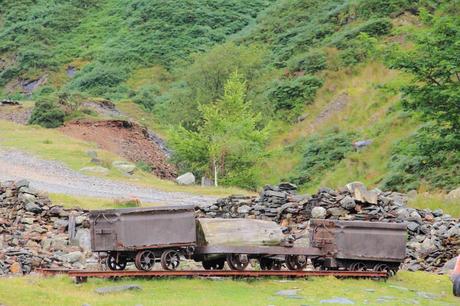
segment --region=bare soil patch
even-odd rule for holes
[[[121,120],[89,121],[85,120],[78,120],[67,123],[58,129],[67,135],[87,141],[97,143],[100,148],[106,150],[113,152],[135,163],[140,162],[147,164],[152,168],[152,172],[159,177],[165,179],[174,179],[177,175],[177,169],[167,161],[168,157],[159,144],[152,140],[148,130],[135,123],[129,121]]]

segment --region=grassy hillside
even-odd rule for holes
[[[96,144],[69,137],[56,130],[43,128],[38,126],[25,126],[5,121],[0,120],[0,142],[2,148],[10,149],[17,149],[32,153],[43,159],[60,161],[71,169],[77,171],[84,167],[95,166],[91,162],[91,158],[87,154],[88,151],[95,151],[104,166],[108,168],[109,172],[101,176],[111,179],[128,183],[143,186],[154,187],[160,190],[169,191],[178,191],[219,196],[225,196],[237,193],[239,194],[248,192],[235,187],[228,187],[216,188],[196,186],[179,186],[173,181],[162,180],[150,173],[138,168],[132,176],[127,176],[122,172],[116,169],[112,165],[113,161],[123,159],[114,153],[97,148]],[[96,208],[120,206],[119,203],[109,200],[85,198],[86,197],[78,198],[61,195],[53,195],[52,198],[58,202],[67,206],[80,206],[86,208]],[[98,175],[96,172],[90,175]]]
[[[113,100],[123,112],[168,139],[175,150],[173,160],[180,169],[209,177],[217,174],[225,183],[255,190],[266,183],[292,180],[308,192],[324,185],[336,187],[353,180],[360,180],[371,186],[405,191],[410,189],[448,191],[460,185],[460,152],[455,130],[458,68],[455,55],[460,26],[455,18],[460,10],[458,1],[356,0],[299,0],[215,1],[199,0],[177,1],[114,0],[94,1],[7,1],[0,7],[0,96],[33,100],[42,105],[41,115],[59,117],[54,123],[80,116],[78,108],[81,101],[103,97]],[[248,106],[241,115],[255,118],[252,132],[235,119],[234,127],[218,135],[218,128],[210,132],[208,144],[201,141],[211,111],[222,116],[224,110],[219,108],[226,82],[236,70],[245,89],[239,94]],[[426,102],[433,98],[447,107],[449,115]],[[257,141],[242,141],[248,134],[258,132],[264,136]],[[435,71],[435,82],[442,80],[443,89],[431,86],[431,71]],[[358,141],[370,141],[367,147],[357,150],[351,144]],[[216,145],[216,139],[228,140],[225,145]],[[31,81],[40,85],[30,92]],[[262,141],[265,150],[254,150]]]
[[[247,304],[249,300],[251,305],[297,305],[302,304],[319,305],[321,300],[328,300],[340,297],[353,301],[357,305],[369,304],[374,305],[382,303],[397,305],[415,304],[420,305],[456,305],[457,299],[451,294],[452,286],[448,277],[420,272],[401,272],[386,282],[369,280],[340,280],[333,278],[314,278],[306,280],[283,281],[266,279],[255,282],[248,281],[183,279],[135,280],[120,280],[115,283],[108,280],[92,280],[81,285],[75,285],[68,277],[41,278],[37,277],[5,278],[0,279],[0,301],[8,305],[29,305],[35,303],[47,305],[81,305],[87,303],[94,305],[134,305],[138,304],[147,305],[240,305]],[[142,287],[142,291],[130,291],[103,295],[99,295],[93,291],[99,287],[125,285],[136,284]],[[293,297],[276,295],[277,291],[295,289],[297,293]]]

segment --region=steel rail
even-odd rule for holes
[[[41,269],[36,271],[47,276],[57,274],[66,274],[74,278],[79,282],[84,282],[88,277],[105,278],[138,277],[150,277],[154,278],[167,277],[225,277],[240,278],[263,277],[299,278],[331,276],[345,278],[351,277],[354,278],[388,278],[387,272],[371,271],[341,271],[337,270],[321,271],[293,271],[289,270],[273,271],[254,271],[250,270],[246,271],[226,270],[191,270],[169,271],[159,270],[161,271],[140,271],[136,270],[128,271],[97,271],[75,270],[49,269]]]

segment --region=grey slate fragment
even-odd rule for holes
[[[95,291],[96,293],[101,294],[106,294],[119,292],[137,290],[142,290],[142,288],[138,285],[133,284],[131,285],[126,285],[116,286],[104,287],[96,288]]]

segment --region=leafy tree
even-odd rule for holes
[[[415,45],[414,49],[407,51],[396,48],[391,52],[388,61],[389,67],[402,70],[413,74],[413,79],[408,86],[402,87],[403,97],[403,104],[407,109],[419,111],[429,119],[433,119],[441,126],[445,128],[445,132],[460,132],[460,20],[457,16],[453,17],[445,16],[434,19],[432,28],[423,31],[415,37]]]
[[[383,187],[404,190],[411,188],[418,188],[423,180],[433,187],[447,189],[456,188],[460,183],[460,143],[459,138],[460,130],[460,19],[456,16],[440,16],[432,19],[432,26],[415,36],[415,47],[408,51],[397,49],[392,50],[388,58],[388,65],[392,68],[399,69],[410,73],[413,77],[410,83],[402,88],[403,97],[402,102],[404,107],[408,110],[421,113],[429,122],[411,137],[400,142],[394,147],[391,161],[388,166],[390,173],[382,183]]]
[[[250,91],[252,82],[260,75],[260,71],[263,66],[266,54],[265,50],[257,46],[239,46],[233,43],[227,43],[215,47],[203,54],[194,54],[192,64],[176,71],[176,77],[182,81],[173,84],[163,100],[167,105],[160,106],[165,112],[159,112],[159,116],[167,123],[180,123],[191,129],[195,129],[201,118],[199,108],[199,104],[207,104],[223,96],[224,85],[232,73],[237,70],[244,75],[247,81],[247,86]]]
[[[263,147],[267,137],[266,129],[257,128],[260,121],[260,114],[256,114],[251,111],[250,103],[245,101],[246,89],[246,82],[241,80],[241,76],[235,71],[226,82],[222,99],[210,104],[202,104],[199,108],[203,118],[203,123],[197,131],[190,131],[181,126],[175,129],[172,133],[171,144],[174,148],[175,158],[181,166],[200,174],[214,177],[216,186],[219,180],[223,185],[236,185],[248,188],[255,188],[257,184],[256,179],[256,174],[251,167],[263,153]]]

